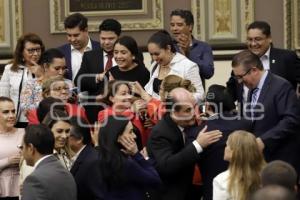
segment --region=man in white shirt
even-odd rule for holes
[[[25,133],[23,141],[23,145],[20,147],[22,150],[22,154],[28,165],[34,167],[34,171],[26,178],[23,185],[22,196],[22,200],[36,200],[40,199],[57,200],[76,200],[77,193],[76,188],[76,184],[70,172],[65,169],[55,156],[52,155],[55,141],[54,137],[50,129],[46,126],[42,124],[37,125],[30,125],[25,128]]]
[[[100,48],[99,42],[94,41],[90,39],[88,32],[88,19],[80,13],[74,13],[66,18],[64,22],[68,43],[61,46],[59,48],[65,55],[68,70],[65,77],[71,80],[74,80],[79,70],[84,52]]]

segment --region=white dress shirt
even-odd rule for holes
[[[270,70],[270,46],[269,48],[265,53],[264,55],[260,57],[260,59],[263,65],[265,71],[266,70]]]
[[[72,80],[74,81],[75,78],[79,70],[81,65],[82,59],[84,52],[92,50],[92,44],[90,39],[89,38],[87,46],[85,48],[83,53],[78,50],[72,45],[71,46],[71,55],[72,71]]]

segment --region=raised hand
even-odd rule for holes
[[[32,64],[29,68],[30,72],[36,76],[36,78],[39,78],[43,76],[44,75],[44,71],[43,67],[38,64],[34,61],[31,60],[31,64]]]
[[[133,137],[124,135],[123,136],[118,138],[118,142],[123,146],[123,150],[122,148],[121,151],[128,155],[135,155],[138,151],[137,145]]]
[[[182,54],[187,55],[190,47],[191,42],[190,38],[187,34],[181,33],[182,34],[178,35],[177,40],[178,43],[177,44]]]
[[[205,148],[211,144],[217,142],[222,136],[222,132],[218,130],[215,130],[207,132],[206,133],[207,127],[206,125],[198,134],[196,140],[202,148]]]

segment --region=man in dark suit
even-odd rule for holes
[[[232,66],[234,77],[239,83],[243,83],[251,91],[248,97],[248,102],[244,106],[244,116],[252,120],[253,133],[257,136],[258,143],[261,149],[264,149],[264,154],[267,161],[269,161],[277,159],[286,161],[295,167],[295,169],[299,171],[299,160],[296,153],[299,152],[299,127],[300,121],[299,102],[293,89],[291,84],[286,80],[264,69],[261,61],[257,55],[248,50],[245,50],[235,55],[232,62]]]
[[[94,123],[97,119],[97,115],[101,107],[91,104],[95,104],[95,100],[97,95],[102,94],[105,83],[106,85],[105,73],[108,69],[116,64],[113,58],[113,48],[115,43],[119,37],[121,33],[121,24],[117,20],[111,19],[105,19],[99,26],[99,38],[101,46],[101,49],[94,50],[84,53],[80,69],[74,81],[75,85],[79,87],[80,92],[85,92],[87,96],[88,101],[84,107],[85,107],[88,118],[91,123]]]
[[[25,133],[23,141],[22,150],[22,154],[28,165],[34,167],[34,171],[26,178],[24,182],[21,197],[22,195],[22,200],[38,200],[42,199],[55,200],[76,200],[76,184],[72,176],[61,164],[56,157],[52,155],[54,146],[55,140],[53,135],[49,128],[44,125],[40,124],[38,125],[30,125],[25,128]]]
[[[249,50],[258,56],[259,56],[265,70],[268,70],[274,74],[280,76],[289,81],[292,85],[295,90],[300,82],[300,60],[297,56],[295,52],[289,50],[274,48],[272,44],[271,29],[270,25],[266,22],[262,21],[255,21],[249,25],[247,29],[247,36],[246,43]],[[237,84],[237,83],[232,77],[227,84],[234,96],[236,97],[239,95],[236,93],[243,91],[243,100],[247,99],[248,90],[245,86],[244,89],[241,84]]]
[[[79,69],[81,64],[82,58],[84,52],[100,48],[99,42],[94,41],[89,38],[88,29],[88,19],[80,13],[74,13],[66,18],[64,22],[64,26],[66,31],[68,43],[61,46],[58,48],[65,54],[66,63],[68,70],[65,77],[73,81]]]
[[[201,153],[205,147],[219,140],[222,135],[218,130],[207,132],[206,133],[204,128],[197,136],[195,140],[188,144],[187,139],[184,132],[184,128],[193,125],[195,121],[195,114],[194,107],[196,103],[191,93],[182,88],[177,88],[172,90],[168,99],[167,105],[168,112],[153,128],[147,147],[150,157],[154,159],[156,162],[155,166],[163,182],[163,186],[159,193],[162,200],[188,200],[189,190],[192,184],[192,178],[194,170],[194,165],[199,157],[199,153]]]
[[[214,178],[220,173],[227,170],[228,164],[224,159],[224,151],[226,144],[227,139],[230,134],[234,131],[238,130],[242,130],[251,131],[251,121],[243,119],[239,114],[235,112],[235,107],[236,107],[232,98],[228,93],[226,87],[219,85],[211,85],[208,89],[206,97],[205,106],[205,112],[201,115],[204,115],[202,124],[199,126],[191,128],[187,131],[188,133],[188,137],[194,140],[197,136],[200,130],[207,126],[207,131],[216,130],[220,130],[224,136],[220,140],[206,148],[202,154],[198,163],[201,173],[203,185],[203,198],[206,200],[212,200],[212,183]]]
[[[270,70],[272,73],[282,77],[289,81],[293,86],[295,89],[298,82],[300,84],[300,60],[297,56],[295,52],[283,49],[275,48],[273,47],[272,43],[271,30],[270,26],[267,22],[261,21],[255,21],[248,26],[247,31],[247,45],[249,50],[255,54],[259,56],[265,70]]]
[[[77,200],[99,200],[104,199],[103,195],[100,189],[102,184],[101,181],[101,177],[99,173],[98,154],[94,147],[92,147],[91,140],[90,130],[86,121],[81,118],[75,117],[70,118],[71,125],[70,136],[68,141],[70,147],[76,154],[72,159],[74,163],[70,171],[74,178],[77,185]]]

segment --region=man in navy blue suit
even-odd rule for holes
[[[92,145],[91,140],[90,129],[88,128],[88,124],[84,119],[76,117],[72,117],[70,120],[71,124],[70,136],[68,141],[70,147],[75,154],[72,159],[73,163],[72,167],[70,170],[75,180],[77,187],[77,200],[87,200],[85,199],[93,200],[97,200],[104,199],[101,187],[102,187],[99,164],[98,163],[98,158],[99,156],[97,151]]]
[[[67,36],[68,43],[61,46],[58,48],[65,54],[66,63],[68,70],[66,74],[65,73],[66,78],[71,79],[69,80],[74,80],[78,71],[79,70],[84,52],[100,48],[99,42],[94,41],[90,39],[88,32],[88,19],[80,13],[75,13],[65,18],[64,24]]]
[[[286,80],[264,69],[263,65],[259,57],[249,50],[245,50],[235,55],[232,61],[233,77],[240,83],[242,83],[249,88],[250,94],[248,96],[247,105],[244,106],[244,112],[245,116],[252,120],[253,133],[257,136],[257,141],[261,149],[263,149],[266,160],[269,161],[277,159],[285,161],[294,166],[297,171],[299,171],[299,160],[297,154],[300,150],[299,133],[300,118],[299,105],[299,99],[297,99],[296,94],[291,84]]]

